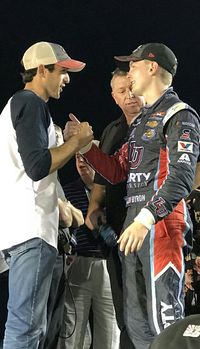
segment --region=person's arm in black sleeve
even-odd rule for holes
[[[48,128],[50,124],[50,117],[48,113],[45,103],[42,103],[35,98],[30,98],[24,105],[20,111],[17,105],[17,100],[13,102],[12,109],[12,115],[13,125],[16,131],[16,135],[19,153],[21,157],[25,170],[27,174],[32,180],[36,181],[41,179],[48,175],[51,164],[51,155],[49,150],[48,137]],[[17,116],[16,113],[17,109],[18,111]]]
[[[11,110],[12,120],[16,133],[18,148],[22,161],[24,167],[27,174],[32,180],[37,181],[54,172],[63,166],[82,148],[89,144],[93,138],[93,133],[89,124],[85,122],[80,123],[79,131],[78,134],[71,136],[68,141],[57,147],[56,146],[49,148],[48,128],[52,122],[45,102],[40,100],[37,96],[27,98],[25,103],[17,97],[12,99]]]
[[[196,165],[199,153],[199,120],[197,116],[188,110],[184,110],[177,113],[169,120],[165,128],[165,135],[167,143],[169,161],[168,170],[168,174],[165,180],[154,196],[152,198],[145,206],[152,214],[154,216],[155,222],[162,219],[173,211],[177,204],[191,192],[193,184]]]

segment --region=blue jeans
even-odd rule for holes
[[[34,238],[12,248],[8,250],[4,251],[10,268],[9,273],[9,288],[8,311],[8,315],[4,340],[3,349],[37,349],[41,340],[45,334],[46,330],[47,314],[47,304],[52,277],[53,270],[57,254],[57,250],[48,244],[43,240],[39,238]]]
[[[65,296],[65,272],[64,274],[65,266],[65,255],[58,254],[56,260],[53,272],[51,285],[49,297],[47,305],[47,328],[46,335],[40,343],[38,349],[53,349],[57,348],[57,344],[62,324]]]

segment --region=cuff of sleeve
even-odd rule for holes
[[[149,231],[151,228],[151,224],[152,226],[155,222],[155,219],[151,212],[147,209],[146,208],[142,208],[139,214],[135,217],[134,221],[137,221],[144,225]]]
[[[79,153],[82,154],[86,153],[90,150],[92,146],[92,142],[91,142],[79,150]]]

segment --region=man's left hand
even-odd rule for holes
[[[122,234],[118,240],[120,251],[124,251],[124,254],[127,256],[130,252],[139,251],[139,250],[142,246],[144,240],[148,232],[148,229],[142,224],[139,222],[135,221],[127,227]]]

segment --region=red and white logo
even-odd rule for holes
[[[189,140],[190,140],[190,136],[191,130],[187,129],[184,129],[182,132],[182,134],[180,138],[180,139]]]
[[[154,54],[150,52],[148,55],[149,58],[155,58],[155,54]]]
[[[191,142],[178,141],[178,152],[182,152],[193,153],[193,143]]]

